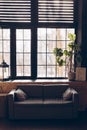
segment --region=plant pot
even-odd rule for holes
[[[75,74],[77,73],[73,72],[69,72],[68,75],[69,82],[70,81],[74,81],[75,79]]]

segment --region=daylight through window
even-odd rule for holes
[[[60,48],[65,49],[67,48],[67,44],[69,40],[67,36],[69,32],[74,33],[76,32],[76,25],[77,20],[76,11],[78,5],[77,5],[75,0],[15,0],[0,0],[0,64],[4,59],[9,66],[9,75],[11,79],[31,79],[44,78],[49,79],[54,78],[67,78],[67,69],[66,65],[59,67],[56,62],[55,57],[53,53],[53,49],[56,47],[62,47]]]

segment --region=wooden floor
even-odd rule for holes
[[[81,116],[77,119],[73,120],[19,120],[13,121],[6,119],[0,119],[0,130],[87,130],[87,121],[86,114],[85,116]]]

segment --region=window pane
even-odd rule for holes
[[[46,41],[40,41],[42,40],[38,41],[38,52],[46,52]]]
[[[67,41],[65,40],[66,41],[62,40],[57,40],[57,47],[60,48],[66,48],[67,44]]]
[[[65,29],[57,29],[57,40],[66,40],[67,37],[66,36],[67,30]]]
[[[57,68],[57,77],[67,77],[66,68],[65,66],[59,67],[58,65]]]
[[[56,71],[55,66],[47,66],[47,77],[54,77],[56,73]]]
[[[16,57],[17,61],[17,65],[23,65],[23,54],[17,54]]]
[[[54,29],[50,28],[52,29],[47,29],[47,40],[53,40],[51,41],[56,40],[56,29]]]
[[[10,30],[8,29],[4,29],[3,32],[3,39],[9,39],[10,41]]]
[[[19,40],[23,40],[23,29],[17,29],[16,32],[16,39]]]
[[[38,77],[46,77],[46,66],[38,66]]]
[[[9,77],[10,75],[10,29],[6,29],[2,28],[4,29],[0,29],[0,64],[1,64],[3,60],[9,65]]]
[[[31,31],[29,29],[25,29],[24,32],[24,39],[26,40],[30,40],[31,38]]]
[[[0,53],[0,63],[1,63],[3,59],[2,58],[2,53]]]
[[[38,29],[38,40],[46,40],[46,29],[44,28],[45,29],[40,28],[42,29]]]
[[[55,61],[55,56],[52,54],[47,53],[47,65],[55,65],[56,59]]]
[[[38,65],[46,65],[46,55],[41,53],[38,53]]]
[[[23,76],[23,66],[17,66],[16,70],[17,76]]]
[[[10,53],[4,53],[4,56],[3,56],[5,60],[5,61],[9,66],[10,64]]]
[[[16,47],[16,51],[19,52],[23,52],[23,41],[17,41],[16,44],[17,42]]]
[[[64,78],[67,77],[67,72],[66,74],[67,68],[66,66],[59,67],[56,62],[56,59],[53,53],[53,49],[56,47],[58,47],[64,49],[67,47],[67,43],[69,42],[67,36],[68,38],[68,33],[71,32],[75,33],[74,32],[74,29],[72,28],[69,29],[65,28],[38,28],[38,48],[37,53],[38,51],[37,58],[37,77],[51,77],[58,78],[56,77],[60,78]]]
[[[3,51],[6,52],[10,52],[10,42],[7,40],[8,41],[4,40],[3,41]]]
[[[23,47],[25,53],[26,52],[31,52],[31,47],[30,49],[31,45],[30,46],[31,42],[32,41],[24,41],[24,49]]]
[[[31,66],[24,66],[24,76],[28,76],[27,75],[30,76],[31,75]],[[30,74],[30,75],[29,75],[29,74]]]
[[[30,76],[31,74],[31,66],[17,66],[17,76]]]
[[[47,52],[51,52],[52,53],[54,48],[56,45],[56,41],[54,41],[50,40],[52,41],[47,41]]]
[[[2,52],[2,40],[0,40],[0,52]],[[0,35],[1,35],[1,34],[0,33]]]
[[[30,65],[30,55],[28,54],[24,54],[24,65]]]
[[[30,76],[31,75],[31,71],[30,68],[31,70],[30,64],[31,66],[31,30],[29,29],[16,29],[16,61],[17,71],[16,69],[17,76]]]
[[[2,40],[2,29],[0,29],[0,40]]]

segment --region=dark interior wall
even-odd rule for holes
[[[87,0],[76,0],[78,3],[78,10],[75,10],[79,12],[75,12],[78,14],[76,26],[77,41],[78,44],[79,42],[81,45],[81,53],[82,61],[81,65],[82,67],[86,67],[87,69]]]
[[[76,24],[76,30],[77,31],[76,34],[77,34],[77,40],[78,42],[82,43],[82,4],[84,3],[82,2],[83,0],[78,0],[77,4],[78,4],[78,8],[76,13],[77,13],[76,16],[77,16],[77,24]],[[79,15],[77,16],[77,14]]]
[[[87,68],[87,0],[81,0],[82,2],[82,31],[81,29],[82,33],[82,66]]]
[[[87,0],[76,0],[78,5],[78,9],[76,10],[79,12],[75,12],[78,14],[76,26],[77,41],[77,43],[81,43],[81,56],[82,58],[81,67],[86,67],[86,81],[87,79]]]
[[[77,19],[78,22],[77,27],[76,31],[77,29],[76,35],[77,33],[77,42],[80,42],[81,44],[81,54],[82,60],[81,65],[82,67],[86,67],[86,71],[87,69],[87,0],[78,0],[78,21]],[[87,73],[86,75],[86,80],[87,78]]]

